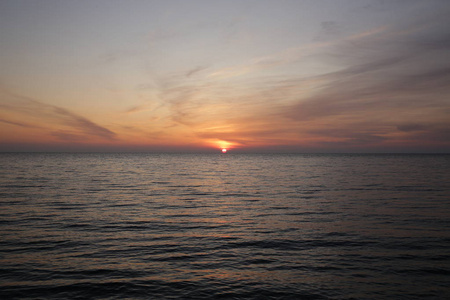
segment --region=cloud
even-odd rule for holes
[[[190,77],[208,68],[203,66],[199,66],[197,67],[196,67],[186,72],[186,77]]]
[[[255,58],[248,62],[242,64],[224,68],[217,70],[210,74],[209,77],[216,79],[225,79],[239,76],[255,72],[269,69],[282,66],[296,62],[314,53],[322,48],[325,48],[333,44],[333,42],[316,42],[313,43],[297,47],[290,48],[268,55]]]
[[[62,118],[66,124],[78,129],[89,135],[92,135],[105,138],[106,139],[115,139],[115,133],[108,129],[104,127],[100,126],[84,117],[80,116],[69,111],[65,109],[56,106],[52,106],[56,114]]]
[[[341,34],[341,29],[339,23],[334,21],[324,21],[320,23],[320,26],[319,31],[317,35],[314,39],[315,41],[326,40],[331,38],[335,38],[337,36]]]
[[[437,14],[420,14],[420,18],[405,18],[404,14],[393,23],[381,24],[377,21],[373,27],[343,36],[348,28],[345,22],[324,21],[318,25],[319,38],[308,44],[295,46],[249,60],[235,65],[214,69],[212,64],[194,62],[192,66],[151,81],[148,85],[140,86],[153,91],[162,108],[159,112],[149,111],[149,117],[157,115],[161,118],[159,136],[168,136],[176,130],[187,136],[195,136],[195,141],[222,140],[249,147],[282,145],[311,146],[334,149],[340,148],[382,147],[388,145],[418,145],[426,143],[448,147],[450,140],[446,128],[450,128],[450,62],[447,57],[450,50],[450,29],[444,13]],[[145,105],[135,105],[126,112],[131,113],[145,109]]]
[[[342,63],[348,64],[341,70],[321,75],[317,77],[328,83],[314,96],[306,100],[299,100],[297,104],[288,108],[286,115],[292,118],[308,119],[367,111],[398,110],[410,111],[415,108],[431,108],[448,107],[447,97],[443,97],[442,93],[448,94],[450,90],[448,83],[450,79],[450,62],[445,58],[450,49],[450,29],[440,35],[434,35],[432,43],[427,32],[422,32],[422,36],[410,38],[407,34],[402,42],[398,42],[398,36],[391,34],[382,40],[384,45],[380,48],[380,37],[366,37],[360,41],[364,48],[353,47],[345,42],[335,47],[333,54],[337,57],[343,58]],[[402,32],[403,28],[398,28],[397,31]],[[347,58],[351,54],[351,58]]]
[[[338,127],[330,128],[324,127],[324,128],[308,130],[310,134],[317,135],[325,138],[318,143],[328,145],[353,146],[378,144],[388,139],[381,135],[384,132],[379,128],[375,128],[368,126],[369,124],[360,123],[359,126],[355,126],[355,124],[345,125]]]
[[[272,67],[286,65],[304,58],[310,49],[315,50],[314,59],[324,59],[334,65],[336,70],[310,76],[282,75],[275,77],[255,77],[254,92],[240,94],[241,104],[232,102],[237,112],[236,117],[228,120],[228,124],[232,124],[235,131],[203,130],[195,124],[198,135],[204,138],[219,138],[247,145],[262,144],[304,144],[308,141],[326,147],[381,147],[391,145],[406,145],[420,147],[421,143],[450,149],[450,84],[450,61],[447,56],[450,51],[450,29],[442,16],[428,15],[413,23],[401,19],[398,23],[374,28],[331,43],[318,43],[313,46],[293,48],[237,66],[220,70],[212,74],[210,78],[229,78]],[[249,81],[233,81],[234,89]],[[248,111],[244,113],[244,103],[248,103]],[[335,25],[331,24],[321,24],[327,28]]]
[[[60,139],[60,140],[69,141],[74,141],[78,142],[83,140],[84,138],[84,137],[78,134],[68,131],[61,130],[59,131],[55,131],[51,133],[54,136]]]
[[[406,124],[402,124],[397,126],[397,128],[399,131],[408,132],[414,132],[427,130],[431,127],[428,125],[413,123],[408,123]]]
[[[51,128],[57,126],[64,125],[84,134],[90,136],[94,136],[110,140],[115,139],[116,134],[110,130],[84,117],[74,113],[64,108],[39,101],[32,98],[12,93],[5,89],[1,89],[3,105],[6,109],[22,116],[22,118],[33,119],[39,123],[46,123],[46,126],[40,125],[29,125],[29,126],[37,128]],[[16,125],[24,127],[28,126],[27,124],[14,121]]]
[[[0,122],[11,125],[20,126],[18,127],[33,128],[43,128],[41,127],[36,125],[30,124],[24,122],[12,121],[4,119],[0,119]]]
[[[138,106],[134,106],[126,110],[125,109],[125,113],[135,113],[143,110],[147,107],[143,105],[136,105]]]
[[[289,65],[316,56],[321,52],[328,52],[333,47],[341,45],[344,40],[347,44],[356,43],[366,38],[373,38],[386,31],[387,26],[383,26],[375,28],[338,40],[329,40],[320,38],[324,35],[331,36],[339,35],[339,27],[337,23],[332,21],[321,22],[321,27],[319,37],[315,38],[313,42],[308,44],[295,47],[291,47],[268,55],[255,58],[248,62],[230,67],[226,67],[215,71],[208,75],[215,79],[225,79],[274,68]],[[363,47],[361,44],[359,47]]]
[[[174,80],[160,92],[170,110],[172,121],[188,128],[202,139],[221,139],[250,147],[258,145],[315,145],[325,147],[348,147],[379,146],[395,141],[411,141],[417,144],[428,139],[425,135],[411,134],[415,126],[401,124],[411,124],[416,120],[422,124],[432,124],[425,127],[430,135],[444,139],[441,144],[445,144],[448,137],[443,131],[448,122],[449,104],[445,95],[449,95],[450,64],[444,59],[437,64],[430,62],[428,56],[432,54],[438,57],[447,50],[446,36],[434,37],[434,43],[424,43],[422,39],[407,39],[403,42],[397,41],[398,35],[393,32],[378,28],[359,36],[357,42],[365,47],[353,47],[356,37],[350,41],[344,39],[334,45],[316,49],[332,54],[332,59],[346,57],[337,63],[342,65],[340,70],[307,77],[289,75],[257,78],[253,81],[240,79],[229,84],[206,77],[203,82],[195,81],[188,83]],[[258,65],[263,68],[287,62],[287,60],[276,60],[275,56],[257,59],[245,67],[256,70]],[[242,68],[231,68],[228,75],[233,76],[232,72],[241,72]],[[444,123],[440,128],[433,126],[437,122]],[[380,39],[386,44],[380,49]],[[397,28],[396,32],[402,32],[404,28]]]

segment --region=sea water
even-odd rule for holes
[[[0,160],[0,299],[395,299],[443,299],[450,295],[450,155],[324,154],[214,154],[2,153]]]

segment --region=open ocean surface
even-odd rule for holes
[[[0,299],[444,299],[450,297],[450,155],[349,155],[205,154],[52,154],[2,153],[0,159]]]

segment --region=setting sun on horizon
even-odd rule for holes
[[[0,300],[24,297],[39,299],[282,299],[439,299],[448,294],[450,227],[450,144],[450,0],[83,0],[0,0],[0,220],[2,277]]]
[[[408,2],[346,1],[143,1],[123,2],[101,0],[95,1],[7,1],[0,2],[0,64],[0,151],[214,151],[218,148],[238,151],[293,152],[450,152],[450,99],[448,46],[450,2],[445,1],[412,1]]]

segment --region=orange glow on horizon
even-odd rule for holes
[[[223,148],[222,151],[222,153],[227,153],[227,149],[225,148]]]
[[[223,140],[215,139],[213,139],[208,141],[208,144],[213,147],[216,148],[220,149],[222,152],[224,148],[227,151],[231,149],[235,148],[240,145],[239,144],[234,142],[231,142]]]

